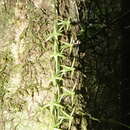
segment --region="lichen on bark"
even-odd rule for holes
[[[5,93],[3,94],[1,99],[2,105],[1,115],[3,116],[3,119],[0,119],[0,122],[4,121],[3,125],[3,129],[8,130],[8,129],[29,130],[35,129],[38,130],[52,130],[56,129],[58,130],[62,129],[79,130],[77,129],[85,130],[87,129],[87,125],[86,121],[83,116],[82,112],[83,104],[79,101],[83,99],[81,94],[76,94],[76,91],[80,91],[82,80],[80,76],[81,72],[74,69],[79,66],[78,57],[78,45],[76,45],[76,41],[78,40],[77,35],[79,31],[79,26],[72,25],[71,22],[78,22],[79,18],[79,14],[77,6],[77,1],[71,0],[46,1],[38,0],[27,0],[20,1],[15,1],[12,5],[12,18],[10,18],[11,23],[6,24],[8,29],[6,30],[8,35],[6,40],[7,42],[6,46],[4,45],[4,41],[1,37],[0,41],[3,45],[4,50],[0,50],[1,52],[6,54],[8,52],[7,58],[11,56],[10,60],[4,59],[4,61],[0,60],[0,65],[4,63],[10,68],[2,70],[2,73],[7,73],[6,81],[0,89],[2,91],[2,87],[5,89]],[[57,55],[55,55],[56,51],[58,54],[58,62],[61,64],[57,67],[55,58]],[[73,46],[73,49],[66,49],[64,44],[69,46],[69,47]],[[66,26],[64,27],[60,25],[69,25],[72,27],[67,27],[67,31],[65,30]],[[4,5],[10,4],[6,2],[0,6],[4,7]],[[54,33],[56,34],[57,39],[53,37]],[[57,114],[59,115],[58,119],[55,119]],[[55,76],[60,76],[58,75],[62,76],[59,79]],[[55,82],[53,78],[57,78]],[[58,88],[60,88],[60,92],[59,92]],[[60,104],[55,103],[56,101]],[[63,45],[65,49],[62,48]],[[67,23],[66,21],[70,21]]]

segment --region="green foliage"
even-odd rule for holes
[[[61,82],[64,82],[63,74],[64,75],[69,72],[74,73],[74,62],[73,62],[71,67],[61,64],[61,62],[64,58],[65,59],[64,51],[67,49],[72,50],[72,43],[68,43],[62,42],[59,41],[59,37],[63,35],[62,33],[63,31],[67,31],[70,25],[69,25],[70,23],[67,19],[66,21],[60,20],[55,20],[54,26],[54,30],[53,31],[48,38],[47,41],[50,40],[52,40],[54,51],[52,57],[54,58],[55,64],[55,71],[53,75],[53,77],[50,81],[53,83],[53,87],[57,88],[56,89],[54,101],[50,104],[43,106],[43,108],[49,108],[50,112],[51,113],[53,114],[55,121],[54,121],[55,123],[54,128],[58,128],[58,130],[63,123],[64,125],[64,121],[67,121],[68,123],[68,129],[70,129],[73,121],[73,115],[75,111],[74,102],[74,97],[75,95],[74,90],[75,88],[73,87],[72,91],[66,88],[65,87],[67,86],[62,86]],[[72,110],[73,111],[68,113],[65,109],[65,106],[62,105],[62,99],[63,101],[65,97],[70,97],[71,99],[71,103],[69,107],[71,107]]]

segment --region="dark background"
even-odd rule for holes
[[[89,118],[89,130],[128,130],[126,125],[130,126],[130,87],[129,89],[130,83],[130,56],[129,58],[130,50],[130,9],[130,5],[128,0],[121,0],[123,1],[117,0],[92,0],[90,1],[86,1],[79,6],[81,28],[83,28],[83,32],[79,33],[79,39],[81,40],[81,44],[79,47],[80,67],[78,68],[82,71],[83,75],[83,86],[87,86],[82,88],[82,92],[87,105],[84,109],[88,111],[92,116],[101,120],[101,123],[98,122]]]

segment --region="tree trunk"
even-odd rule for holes
[[[78,53],[78,46],[76,46],[77,34],[79,30],[78,26],[72,25],[71,22],[77,22],[79,19],[79,14],[77,4],[81,1],[71,0],[23,0],[15,1],[9,0],[7,1],[3,0],[0,3],[2,15],[0,15],[3,21],[1,27],[4,33],[0,35],[0,66],[1,64],[0,73],[1,74],[0,81],[0,101],[1,105],[0,114],[4,117],[0,118],[0,122],[2,130],[33,130],[31,129],[40,130],[87,130],[87,121],[84,115],[82,95],[81,93],[75,93],[81,89],[81,83],[82,79],[80,75],[80,72],[75,69],[78,66],[79,62],[77,57]]]

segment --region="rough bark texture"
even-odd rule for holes
[[[54,128],[66,130],[70,129],[73,130],[87,130],[87,123],[86,119],[82,113],[84,112],[83,107],[83,98],[80,93],[82,79],[78,70],[76,70],[72,76],[68,73],[63,75],[64,81],[60,85],[66,88],[61,91],[73,90],[73,96],[75,93],[74,101],[75,103],[71,105],[71,99],[69,96],[65,97],[61,103],[62,107],[63,105],[68,114],[69,122],[67,118],[58,128],[52,113],[47,109],[43,110],[44,106],[51,105],[55,98],[57,94],[57,89],[52,82],[52,76],[55,70],[55,62],[53,61],[51,56],[53,52],[53,45],[50,40],[47,40],[50,34],[53,30],[56,19],[60,19],[63,20],[68,19],[72,22],[78,23],[79,19],[78,5],[81,1],[69,0],[60,0],[56,1],[44,0],[34,0],[30,1],[26,0],[16,1],[9,0],[8,2],[3,0],[0,4],[1,8],[8,14],[5,14],[8,18],[7,24],[2,26],[3,32],[0,36],[0,64],[1,66],[0,71],[2,75],[0,80],[1,84],[0,93],[1,108],[0,113],[1,114],[0,121],[1,126],[0,130],[16,130],[33,130],[31,129],[40,130],[54,130]],[[70,67],[75,60],[74,68],[78,68],[79,62],[77,58],[78,54],[77,35],[79,31],[79,25],[70,25],[72,26],[69,33],[64,31],[62,36],[57,40],[61,40],[65,42],[72,42],[75,46],[70,55],[68,50],[64,53],[68,56],[65,60],[59,61]],[[72,107],[68,108],[70,104]],[[56,109],[54,115],[57,111]]]

